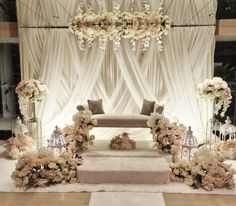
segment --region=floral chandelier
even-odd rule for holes
[[[113,12],[104,12],[105,5],[105,1],[103,0],[99,13],[95,14],[89,6],[86,13],[82,11],[84,10],[80,8],[79,14],[74,17],[70,20],[69,27],[70,31],[78,37],[79,41],[79,46],[81,50],[85,50],[86,45],[91,48],[95,39],[98,38],[100,48],[105,50],[106,46],[107,40],[113,41],[113,47],[116,51],[120,48],[120,44],[121,38],[130,39],[131,45],[133,50],[136,50],[136,41],[141,39],[142,51],[149,49],[151,39],[156,39],[159,50],[162,51],[163,47],[162,42],[163,36],[167,36],[169,31],[171,27],[169,17],[163,14],[163,0],[160,2],[160,6],[158,11],[150,11],[150,5],[146,0],[142,0],[142,11],[135,11],[134,7],[134,0],[133,1],[133,6],[130,12],[120,12],[120,6],[118,0],[113,0]]]

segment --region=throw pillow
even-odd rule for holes
[[[85,109],[86,108],[82,105],[78,105],[77,108],[78,111],[84,111]]]
[[[155,101],[149,101],[145,99],[144,98],[141,112],[141,114],[148,115],[150,115],[153,111],[154,109]]]
[[[99,100],[88,100],[88,106],[89,110],[93,113],[91,114],[104,114],[103,106],[102,105],[102,99],[97,99]]]
[[[155,110],[155,112],[158,112],[156,113],[162,114],[164,109],[164,106],[158,105]]]

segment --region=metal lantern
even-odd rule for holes
[[[236,137],[236,126],[235,126],[231,124],[231,120],[227,115],[226,121],[225,119],[225,124],[223,124],[220,128],[220,136],[221,140],[225,140],[224,141],[228,139],[235,139]]]
[[[182,145],[181,154],[181,158],[186,157],[189,161],[192,156],[194,152],[198,147],[198,142],[196,137],[192,135],[194,134],[193,133],[190,126],[189,128],[188,126],[188,129],[185,136],[183,137],[181,145]]]
[[[48,148],[50,148],[54,150],[55,149],[59,149],[60,156],[62,151],[62,150],[66,143],[65,142],[64,136],[62,134],[61,129],[56,126],[55,129],[52,134],[50,138],[47,140],[48,144]]]

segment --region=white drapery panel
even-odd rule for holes
[[[21,26],[41,26],[39,27],[48,26],[67,26],[69,21],[78,11],[80,5],[84,2],[85,8],[87,4],[91,6],[95,12],[98,11],[100,0],[21,0],[17,2],[18,20]],[[164,0],[164,11],[170,16],[171,22],[176,25],[191,24],[196,24],[200,25],[213,24],[215,23],[215,17],[217,0]],[[120,0],[120,4],[122,9],[128,12],[132,6],[132,0]],[[159,8],[159,4],[160,0],[150,0],[152,10],[156,10]],[[105,0],[108,10],[112,12],[112,0]],[[135,8],[140,10],[141,6],[141,0],[135,0]]]
[[[207,27],[194,27],[190,28],[182,27],[172,28],[171,32],[164,40],[164,52],[158,51],[155,41],[151,42],[149,50],[142,54],[139,41],[137,52],[133,52],[127,39],[121,42],[121,49],[117,52],[113,51],[111,41],[107,46],[105,52],[98,48],[98,41],[91,48],[83,52],[78,49],[78,43],[74,35],[65,28],[19,28],[22,79],[38,78],[47,83],[50,91],[49,95],[43,102],[38,104],[38,114],[43,122],[43,131],[46,137],[52,131],[55,125],[61,126],[71,122],[72,115],[76,112],[76,106],[90,99],[102,98],[106,113],[136,113],[140,111],[144,97],[156,101],[165,105],[165,116],[169,117],[174,120],[178,120],[186,125],[191,125],[199,141],[204,140],[206,122],[211,114],[210,106],[205,102],[197,98],[196,91],[196,85],[212,75],[214,51],[214,26]],[[49,20],[53,16],[60,14],[60,23],[54,19],[49,25],[64,25],[68,20],[69,14],[65,15],[65,9],[70,13],[75,13],[80,2],[74,0],[70,1],[62,0],[55,1],[35,0],[21,1],[31,7],[33,11],[40,11],[33,17],[29,18],[29,12],[24,5],[18,3],[18,17],[22,25],[32,26],[45,26],[45,19]],[[214,0],[207,5],[207,1],[178,0],[173,2],[167,13],[179,24],[185,23],[193,13],[205,5],[204,14],[192,19],[191,23],[200,24],[211,24],[215,22],[208,15],[215,12]],[[97,129],[92,130],[96,136],[103,139],[128,129]],[[142,138],[151,138],[148,129],[129,129],[130,134]],[[131,5],[131,1],[121,1],[121,7],[128,9]],[[158,8],[159,1],[152,1],[152,9]],[[91,1],[92,7],[97,10],[96,1]],[[168,6],[171,1],[165,1],[164,11]],[[111,9],[110,0],[106,8]],[[135,4],[140,8],[140,0]]]
[[[166,113],[173,118],[177,118],[180,122],[193,127],[196,135],[199,136],[203,136],[204,134],[206,122],[211,113],[211,109],[206,104],[202,107],[198,99],[196,92],[196,85],[208,77],[212,76],[212,65],[207,68],[209,59],[213,59],[212,49],[212,45],[214,45],[214,40],[213,36],[215,31],[214,27],[200,27],[196,28],[173,28],[170,34],[165,41],[165,49],[163,53],[158,52],[158,59],[160,59],[160,63],[159,65],[161,70],[162,78],[165,82],[166,90],[168,97],[170,106],[166,108]],[[174,113],[174,116],[170,115]]]

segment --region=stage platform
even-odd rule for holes
[[[137,149],[129,151],[116,151],[108,149],[107,146],[108,141],[97,141],[93,147],[87,152],[83,154],[84,164],[78,167],[78,182],[88,184],[153,184],[165,184],[169,183],[169,175],[170,171],[168,161],[160,154],[155,150],[150,147],[150,142],[146,141],[137,141]]]

